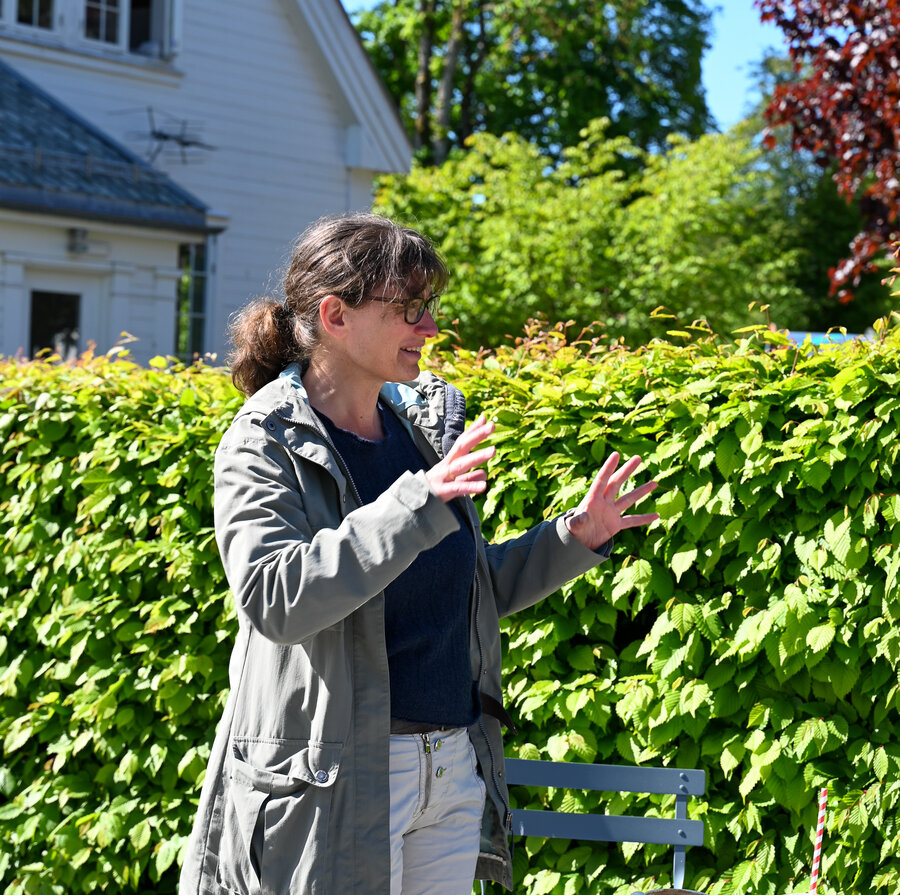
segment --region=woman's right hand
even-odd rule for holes
[[[490,459],[495,454],[495,447],[490,447],[473,450],[494,432],[494,422],[489,422],[483,413],[461,434],[445,458],[425,473],[429,486],[445,503],[457,497],[477,495],[485,491],[487,486],[486,470],[476,468]]]

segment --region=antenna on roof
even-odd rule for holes
[[[200,139],[201,125],[191,123],[186,119],[181,119],[168,113],[156,110],[151,106],[146,106],[148,130],[130,133],[130,139],[147,139],[148,143],[145,158],[151,165],[166,147],[178,148],[182,164],[188,164],[192,159],[188,150],[213,150],[217,148]],[[120,114],[137,113],[138,109],[124,109],[112,114]],[[157,118],[161,118],[162,122],[157,124]]]

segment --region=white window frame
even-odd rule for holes
[[[33,23],[23,23],[18,20],[18,4],[19,0],[8,0],[9,11],[8,14],[11,23],[18,27],[35,30],[40,33],[47,33],[55,30],[57,14],[58,0],[50,0],[50,26],[46,28]],[[35,8],[39,8],[41,0],[32,0]]]
[[[81,39],[89,46],[104,48],[115,48],[124,52],[128,51],[127,38],[130,26],[130,0],[115,0],[118,4],[117,9],[118,18],[117,33],[114,40],[109,40],[104,37],[92,37],[87,34],[88,4],[104,7],[113,0],[76,0],[80,7],[79,14],[79,31]]]
[[[174,354],[179,357],[186,363],[193,363],[195,353],[202,357],[209,351],[210,287],[210,240],[204,240],[179,244],[179,267],[181,271],[176,289]],[[193,346],[187,345],[188,350],[182,351],[180,344],[182,334],[188,343],[195,332],[200,336],[200,349],[196,352],[189,350]],[[198,281],[202,281],[202,306],[199,311],[193,304],[194,292]],[[181,265],[182,252],[187,252],[189,262],[187,268]],[[202,251],[203,259],[203,266],[197,266],[197,250]],[[187,324],[186,329],[182,327],[183,322]]]
[[[25,37],[30,35],[39,38],[44,38],[48,35],[58,33],[60,20],[61,9],[69,0],[51,0],[51,24],[49,28],[27,23],[19,23],[18,18],[18,0],[0,0],[0,27],[9,26],[17,36]],[[36,4],[40,0],[35,0]]]
[[[74,50],[120,54],[124,58],[170,61],[179,53],[182,39],[183,0],[152,0],[150,34],[145,51],[131,50],[130,43],[131,9],[132,0],[119,0],[117,33],[114,40],[90,37],[86,35],[88,0],[52,0],[51,26],[46,28],[17,21],[18,0],[0,0],[0,34],[44,44],[48,42]],[[95,4],[103,5],[109,0],[92,0]]]

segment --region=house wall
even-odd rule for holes
[[[174,343],[176,284],[181,273],[175,264],[178,244],[194,239],[193,235],[91,223],[83,252],[69,252],[68,228],[85,227],[87,222],[41,215],[19,214],[0,210],[0,297],[0,351],[6,355],[30,355],[32,293],[36,291],[67,293],[80,295],[80,328],[79,351],[84,351],[92,340],[100,353],[112,347],[123,333],[140,334],[140,341],[128,345],[135,359],[144,363],[156,354],[170,354]]]
[[[251,297],[277,289],[279,270],[288,259],[292,240],[320,215],[370,207],[373,174],[347,157],[360,126],[295,0],[184,0],[175,7],[181,10],[179,53],[169,62],[94,50],[73,51],[10,38],[11,28],[0,32],[0,55],[34,82],[141,157],[146,158],[206,204],[227,227],[218,238],[211,280],[206,346],[222,358],[228,316]],[[210,148],[151,138],[151,109],[154,127],[199,141]],[[101,348],[110,334],[96,331]]]

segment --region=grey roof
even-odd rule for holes
[[[170,229],[207,230],[205,205],[157,170],[86,121],[0,60],[0,207]]]

